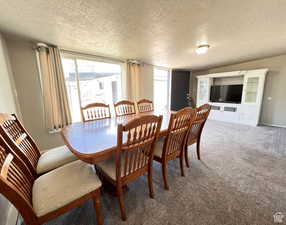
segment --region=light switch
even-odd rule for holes
[[[272,97],[267,97],[267,100],[271,101],[272,99]]]

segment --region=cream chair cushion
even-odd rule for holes
[[[32,199],[33,207],[35,212],[38,217],[45,215],[64,206],[73,201],[78,199],[91,192],[101,187],[101,182],[95,173],[94,166],[83,162],[79,160],[77,160],[54,170],[39,177],[35,182],[33,186],[32,195]]]
[[[156,156],[162,158],[163,147],[164,143],[164,139],[163,138],[159,140],[155,143],[154,152],[154,156]]]
[[[95,166],[107,175],[114,180],[116,180],[116,160],[115,156],[114,156],[109,159],[96,164],[97,165]],[[121,176],[124,176],[124,172],[125,158],[123,153],[121,156]],[[142,164],[136,163],[134,169],[133,167],[131,172],[135,172],[138,168],[139,165],[143,165],[143,162]],[[144,156],[143,155],[140,157],[139,155],[138,158],[143,159]],[[140,153],[142,154],[144,153]]]
[[[115,157],[113,157],[109,159],[98,163],[97,162],[96,167],[103,171],[104,173],[114,180],[116,180],[116,161]],[[123,171],[121,171],[121,175],[123,175]]]
[[[54,148],[47,151],[42,154],[39,159],[36,170],[37,170],[37,174],[42,174],[47,172],[64,165],[70,162],[74,161],[78,159],[68,148],[67,146],[63,146],[55,148]]]

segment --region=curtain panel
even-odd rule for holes
[[[41,47],[38,49],[39,55],[39,66],[41,75],[42,87],[43,99],[44,109],[45,123],[46,127],[50,130],[56,130],[62,128],[67,125],[71,123],[71,114],[69,106],[67,93],[64,76],[62,63],[60,54],[60,50],[56,47]]]
[[[136,102],[139,100],[140,90],[140,75],[141,65],[129,62],[127,64],[126,79],[127,77],[127,98],[131,101]]]

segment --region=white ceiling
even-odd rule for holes
[[[175,68],[188,68],[197,69],[206,68],[286,53],[286,0],[30,0],[26,1],[20,0],[0,0],[0,30],[4,32],[19,35],[26,38],[53,44],[69,49],[123,59],[138,59],[151,64]],[[206,55],[196,55],[195,51],[196,45],[208,43],[212,46]]]

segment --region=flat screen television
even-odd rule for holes
[[[242,95],[243,85],[213,85],[215,86],[211,86],[210,101],[213,102],[233,103],[241,103]]]

